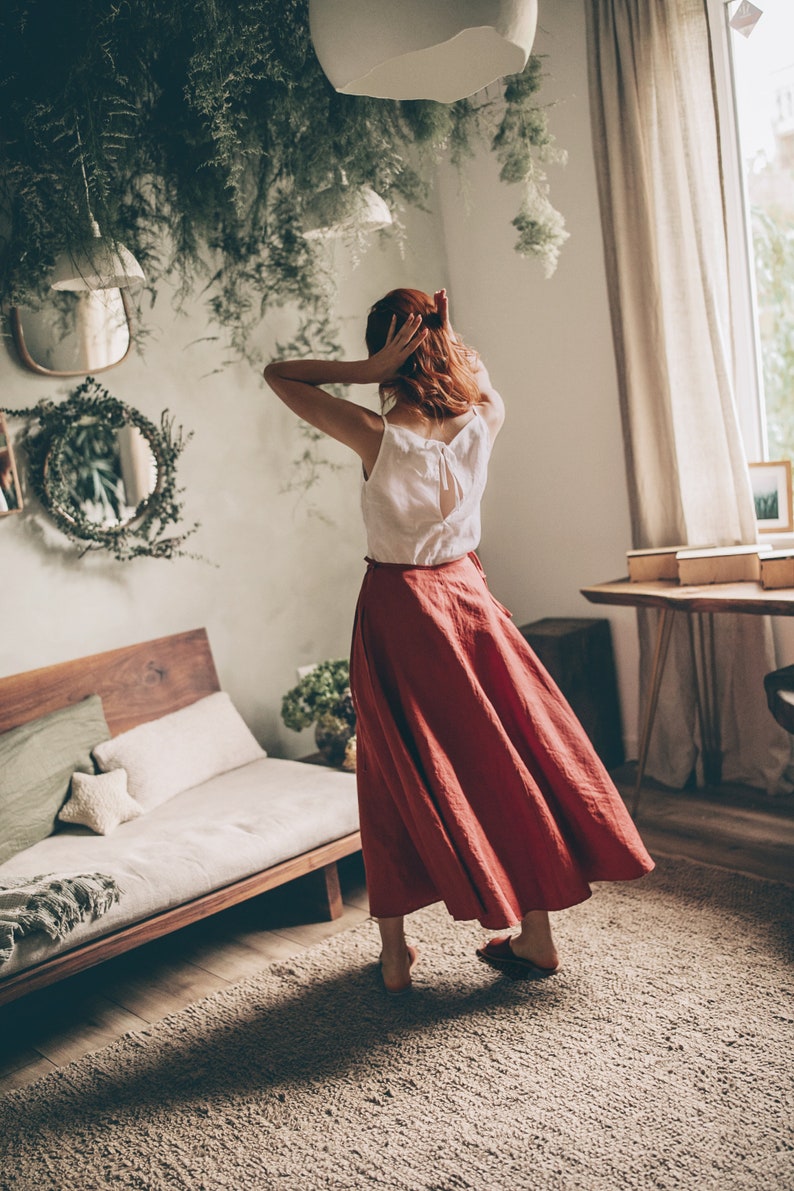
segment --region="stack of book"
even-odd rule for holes
[[[794,551],[772,551],[768,545],[756,545],[690,547],[675,546],[640,549],[627,552],[629,579],[634,582],[645,582],[664,579],[677,581],[687,585],[697,585],[746,581],[764,582],[764,586],[794,586]],[[770,557],[777,563],[777,569],[766,568],[765,564]],[[768,574],[769,582],[764,581],[764,573]]]
[[[748,581],[761,581],[761,555],[770,551],[771,547],[756,544],[702,549],[684,549],[677,553],[678,576],[681,584],[694,585]]]
[[[790,549],[773,550],[761,556],[761,583],[764,588],[783,588],[794,587],[794,550]]]
[[[678,569],[676,556],[679,551],[687,548],[682,546],[669,546],[631,550],[627,552],[627,562],[629,579],[634,582],[645,582],[664,579],[678,580]]]

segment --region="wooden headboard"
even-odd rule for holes
[[[94,694],[101,696],[106,720],[112,736],[186,706],[220,689],[219,682],[206,631],[202,628],[77,659],[0,679],[0,733]]]

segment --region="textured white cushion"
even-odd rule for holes
[[[59,812],[58,819],[62,821],[86,826],[98,834],[106,835],[119,825],[140,815],[144,809],[127,793],[127,775],[125,769],[116,769],[107,773],[92,775],[76,772],[73,776],[71,784],[71,796]]]
[[[128,792],[146,811],[191,787],[202,783],[220,774],[266,756],[225,692],[216,692],[178,711],[141,725],[99,745],[92,753],[103,772],[121,767],[126,770]]]

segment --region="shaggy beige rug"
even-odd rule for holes
[[[371,923],[355,928],[42,1079],[0,1102],[0,1186],[6,1191],[101,1191],[113,1188],[257,1191],[380,1188],[432,1191],[615,1190],[623,1188],[780,1189],[793,1186],[791,1073],[792,1030],[791,888],[683,862],[662,861],[655,873],[633,885],[599,887],[591,901],[554,917],[567,967],[545,983],[512,983],[472,957],[482,933],[476,925],[452,923],[438,906],[413,916],[411,936],[423,952],[413,993],[401,1000],[384,997],[378,980],[376,927]]]

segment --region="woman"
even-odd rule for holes
[[[357,775],[363,850],[371,910],[380,928],[382,977],[388,993],[407,992],[418,953],[405,940],[404,915],[441,899],[456,919],[476,919],[490,930],[521,925],[517,934],[489,941],[477,950],[478,958],[513,977],[543,978],[559,970],[548,914],[589,898],[591,881],[634,879],[654,867],[617,792],[569,706],[501,605],[490,596],[475,550],[480,537],[480,506],[492,444],[504,421],[504,405],[479,357],[452,333],[443,289],[431,297],[417,290],[399,288],[371,307],[366,330],[368,358],[352,362],[301,360],[270,363],[264,372],[269,385],[294,413],[357,452],[363,465],[362,504],[369,546],[368,567],[357,606],[351,658],[351,685],[357,716]],[[378,384],[385,415],[323,392],[322,383]]]

